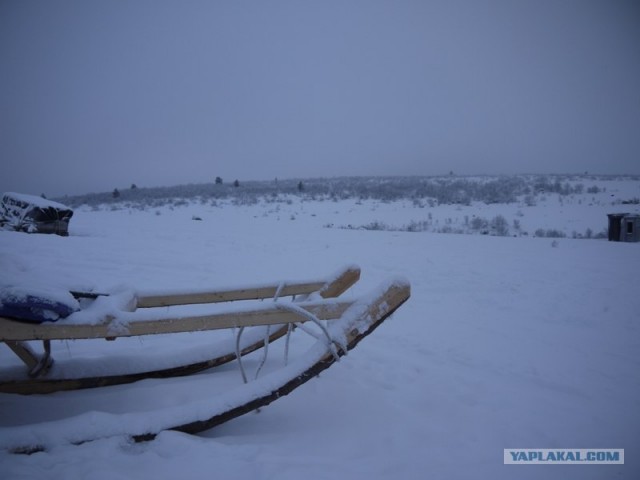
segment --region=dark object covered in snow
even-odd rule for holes
[[[0,204],[0,227],[31,233],[54,233],[63,236],[67,236],[69,222],[73,214],[73,210],[65,205],[35,196],[16,193],[5,193]]]

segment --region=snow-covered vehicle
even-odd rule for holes
[[[0,204],[0,227],[30,233],[51,233],[67,237],[69,222],[73,214],[73,210],[65,205],[36,196],[9,192],[3,195]]]

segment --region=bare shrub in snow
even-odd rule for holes
[[[423,221],[418,221],[412,220],[409,224],[405,226],[404,230],[408,232],[418,232],[427,231],[429,228],[430,222],[422,220]]]
[[[485,219],[481,217],[474,217],[471,221],[471,228],[474,230],[478,231],[483,230],[487,230],[489,226],[489,222]]]
[[[535,231],[535,236],[538,237],[545,238],[543,237],[550,238],[565,238],[566,234],[563,232],[559,230],[555,229],[544,229],[540,228]]]
[[[507,236],[509,232],[508,223],[504,216],[498,215],[492,219],[491,224],[491,228],[494,234],[500,236]]]
[[[513,222],[513,226],[514,230],[519,231],[521,230],[521,223],[519,219],[514,219]]]
[[[390,230],[390,228],[383,222],[378,221],[374,221],[370,223],[361,227],[362,229],[366,230],[383,231]]]

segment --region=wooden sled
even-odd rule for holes
[[[369,294],[346,300],[337,297],[359,279],[360,270],[351,266],[329,281],[218,292],[167,295],[138,298],[137,310],[93,324],[70,324],[63,322],[33,325],[0,318],[0,340],[19,349],[31,340],[109,339],[172,333],[233,329],[240,335],[244,328],[262,326],[261,339],[249,339],[246,346],[236,336],[236,347],[201,364],[110,376],[105,384],[109,385],[146,379],[129,385],[58,393],[54,396],[0,394],[3,407],[0,416],[0,448],[18,452],[33,452],[60,444],[76,444],[107,437],[123,435],[139,440],[149,440],[165,429],[193,433],[203,431],[266,405],[290,392],[333,364],[375,329],[410,297],[410,285],[404,280],[390,280]],[[224,367],[210,369],[247,354],[259,372],[266,360],[251,359],[250,351],[268,347],[271,340],[287,336],[284,349],[287,361],[276,368],[270,365],[261,376],[247,383],[245,368],[240,364],[244,383],[238,382],[237,370]],[[104,385],[99,377],[83,377],[79,379],[50,379],[55,367],[43,377],[2,382],[3,391],[27,393]],[[234,301],[223,311],[177,317],[171,309],[157,306]],[[235,300],[275,298],[279,299],[250,306],[235,307]],[[295,354],[289,362],[289,336],[301,337],[300,346],[291,349]],[[285,295],[309,295],[303,301],[293,302],[280,300]],[[145,406],[135,411],[118,411],[121,404]],[[122,395],[123,401],[104,403],[103,396],[111,399]],[[42,360],[27,353],[27,363]],[[297,326],[295,335],[291,335],[293,326]]]
[[[81,376],[75,375],[74,369],[54,364],[51,352],[51,341],[102,338],[109,340],[130,336],[201,331],[228,327],[255,326],[265,323],[251,317],[261,314],[257,311],[243,313],[242,319],[227,315],[206,316],[187,318],[167,318],[130,324],[129,332],[113,332],[113,319],[98,325],[67,325],[63,323],[31,324],[0,317],[0,338],[23,362],[27,368],[4,373],[0,368],[0,393],[43,394],[57,391],[100,387],[128,383],[147,378],[162,378],[187,375],[225,364],[236,359],[238,355],[246,355],[286,335],[289,327],[285,324],[271,330],[266,340],[263,328],[256,328],[242,335],[240,346],[230,337],[212,348],[193,349],[193,354],[184,356],[181,364],[165,363],[164,368],[135,371],[125,361],[117,373],[106,373],[102,362],[92,370],[91,366],[83,365]],[[338,297],[360,279],[360,269],[355,266],[349,266],[327,279],[281,285],[277,284],[221,291],[206,291],[186,293],[142,294],[136,297],[135,309],[147,309],[183,305],[207,304],[253,300],[273,299],[277,292],[280,299],[288,296],[296,298],[305,297],[315,293],[326,299]],[[27,340],[42,340],[44,353],[37,353]],[[203,358],[202,350],[215,351],[215,355]],[[99,295],[85,293],[80,296],[95,298]],[[200,345],[210,348],[205,337]],[[272,311],[269,320],[277,320]]]

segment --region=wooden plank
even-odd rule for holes
[[[373,319],[374,322],[381,318],[388,316],[390,312],[394,311],[407,301],[410,297],[411,293],[411,288],[408,282],[403,281],[389,285],[384,292],[379,295],[372,301],[368,305],[367,312],[364,316]]]
[[[326,283],[319,293],[324,298],[331,298],[338,297],[353,285],[360,279],[360,268],[356,266],[352,266],[347,268],[344,270],[332,280]]]
[[[21,342],[10,341],[6,341],[7,346],[23,361],[27,367],[31,370],[37,366],[40,361],[40,357],[33,351],[29,345]]]
[[[303,316],[279,308],[272,302],[265,307],[253,310],[184,317],[163,318],[154,320],[124,322],[110,318],[103,323],[94,325],[54,323],[34,324],[20,322],[0,317],[0,341],[51,340],[129,337],[143,335],[202,331],[248,326],[267,325],[302,322],[306,320]],[[321,320],[338,319],[353,302],[337,302],[333,301],[297,305],[312,313]],[[131,313],[130,318],[135,321],[135,313]]]
[[[217,291],[210,291],[156,295],[144,295],[137,298],[137,308],[143,308],[195,304],[215,303],[242,300],[266,299],[274,297],[280,285],[272,285],[263,287],[234,289]],[[360,276],[360,269],[356,267],[348,267],[331,281],[318,281],[285,285],[279,293],[280,297],[295,295],[308,294],[319,291],[323,298],[335,297],[341,294],[358,280]]]

